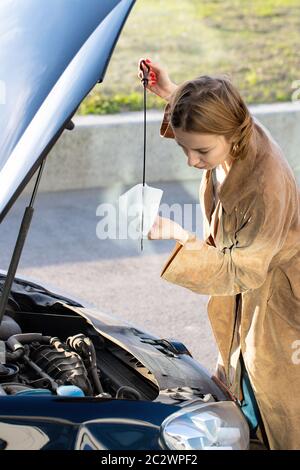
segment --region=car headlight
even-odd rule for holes
[[[233,402],[226,402],[200,403],[192,405],[188,405],[184,407],[164,420],[161,426],[161,437],[163,442],[167,448],[175,450],[245,450],[249,448],[249,428],[246,420],[237,405]]]

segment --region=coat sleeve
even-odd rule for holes
[[[288,211],[282,194],[266,200],[265,194],[260,194],[253,198],[250,206],[237,215],[238,223],[234,233],[232,246],[225,246],[222,250],[209,244],[209,240],[199,240],[195,234],[190,232],[188,239],[183,245],[177,242],[162,270],[160,275],[163,279],[201,294],[227,296],[259,288],[265,280],[273,257],[279,252],[285,240],[290,223],[289,217],[292,211]]]

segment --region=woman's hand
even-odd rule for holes
[[[148,239],[152,240],[167,239],[173,239],[183,243],[188,239],[189,233],[185,230],[177,223],[167,218],[157,216],[155,221],[152,227],[148,233]]]
[[[167,72],[161,65],[157,63],[153,63],[150,59],[146,59],[146,63],[150,66],[149,79],[148,84],[146,87],[149,91],[167,101],[169,101],[169,99],[172,94],[178,86],[171,81]],[[143,78],[143,74],[140,69],[140,65],[142,65],[143,70],[147,70],[144,64],[141,64],[142,60],[145,60],[145,59],[141,58],[138,64],[138,77],[140,80]]]

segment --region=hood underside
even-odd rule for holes
[[[0,5],[0,186],[0,222],[45,157],[84,98],[97,82],[103,81],[108,64],[122,28],[135,0],[74,0],[70,1],[54,0],[1,0]]]

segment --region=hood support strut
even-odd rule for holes
[[[11,289],[15,276],[19,262],[23,249],[34,211],[34,207],[33,207],[39,185],[44,167],[46,159],[43,160],[40,166],[30,201],[29,205],[25,209],[19,232],[13,253],[3,288],[2,294],[0,300],[0,326],[2,321],[7,305]]]

